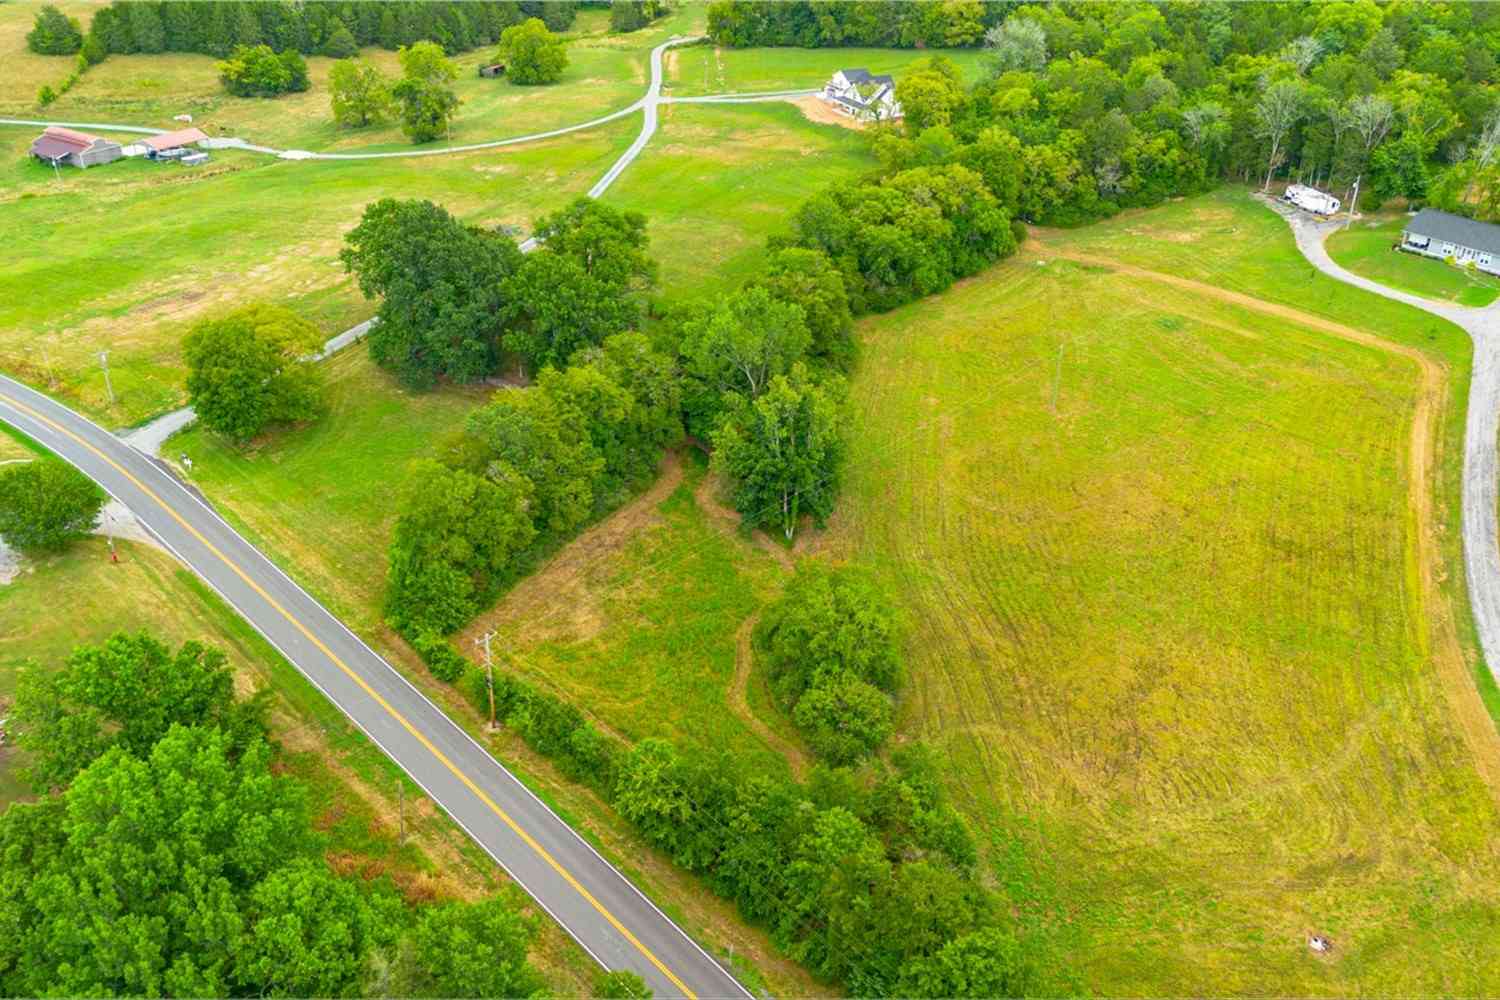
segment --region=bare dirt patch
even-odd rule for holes
[[[861,132],[866,129],[867,123],[835,111],[831,106],[815,95],[807,95],[802,97],[788,99],[788,102],[799,108],[807,119],[815,123],[833,125]]]

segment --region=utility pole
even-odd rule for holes
[[[99,357],[102,367],[108,395],[109,404],[114,405],[116,400],[113,390],[108,367],[107,358],[109,352],[106,350],[99,352]]]
[[[106,527],[106,538],[112,564],[119,564],[119,559],[116,551],[114,534],[113,515],[106,510],[104,515]]]
[[[496,729],[496,717],[493,681],[493,669],[491,645],[491,641],[495,633],[490,629],[481,637],[475,640],[475,644],[481,646],[483,650],[487,677],[487,688],[489,707],[489,715],[488,730],[492,732]]]
[[[1349,201],[1344,228],[1347,229],[1352,222],[1358,197],[1361,175],[1357,175],[1355,179]]]

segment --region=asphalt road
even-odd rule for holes
[[[1500,301],[1482,309],[1438,302],[1394,289],[1343,269],[1330,258],[1324,245],[1327,236],[1340,225],[1336,222],[1317,221],[1273,202],[1276,211],[1288,218],[1301,253],[1321,272],[1340,281],[1423,310],[1458,325],[1468,333],[1473,343],[1472,373],[1466,421],[1461,502],[1464,563],[1473,616],[1485,660],[1492,675],[1500,682],[1500,531],[1497,527],[1500,464],[1497,460],[1497,433],[1500,429]]]
[[[0,418],[70,462],[131,510],[143,526],[237,610],[445,810],[604,968],[639,972],[658,997],[747,997],[752,995],[506,769],[380,657],[156,462],[67,408],[9,378],[0,375]]]

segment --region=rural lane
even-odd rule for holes
[[[1461,508],[1465,572],[1477,633],[1489,671],[1500,682],[1500,532],[1497,528],[1497,480],[1500,464],[1497,460],[1497,435],[1500,431],[1500,302],[1480,309],[1438,302],[1396,290],[1343,269],[1328,255],[1324,241],[1340,224],[1309,219],[1273,203],[1273,207],[1290,222],[1299,250],[1315,268],[1331,278],[1418,308],[1453,323],[1468,332],[1473,344],[1472,374],[1465,429]]]
[[[8,377],[0,376],[0,418],[78,468],[132,512],[142,526],[240,613],[393,760],[604,968],[639,972],[658,997],[751,997],[721,964],[711,957],[524,785],[427,698],[156,461],[62,405]]]

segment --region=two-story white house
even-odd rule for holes
[[[889,74],[873,75],[863,68],[837,70],[824,88],[821,97],[839,112],[866,121],[886,121],[902,118],[902,109],[895,97],[895,81]]]

